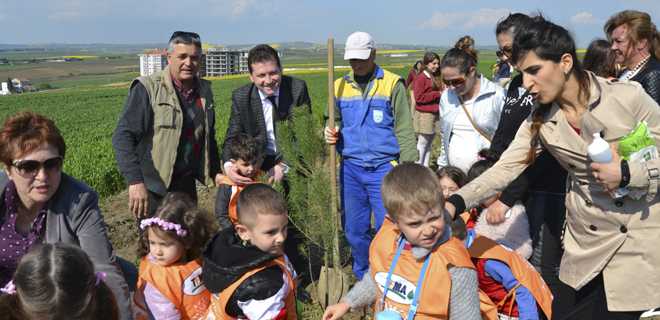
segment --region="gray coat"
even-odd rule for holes
[[[89,255],[97,271],[107,273],[106,283],[114,292],[122,319],[132,319],[128,286],[116,261],[112,246],[108,238],[106,225],[98,205],[98,196],[96,192],[83,183],[63,173],[59,188],[48,203],[48,207],[44,242],[49,243],[61,242],[78,246]],[[4,199],[4,190],[9,180],[4,170],[0,175],[0,199]],[[4,203],[0,209],[0,224],[4,223],[5,217]]]
[[[610,311],[639,311],[657,307],[660,302],[660,252],[655,245],[660,236],[660,199],[658,186],[660,167],[660,159],[645,162],[629,161],[631,180],[628,187],[646,192],[646,196],[638,200],[627,197],[622,201],[614,201],[595,179],[590,168],[591,161],[587,155],[587,147],[592,141],[592,134],[600,132],[605,140],[611,143],[618,141],[632,130],[641,121],[646,121],[656,144],[660,149],[660,107],[636,82],[612,82],[591,76],[589,110],[582,115],[580,135],[571,127],[557,104],[553,105],[541,125],[540,136],[543,147],[568,171],[569,178],[566,202],[567,214],[563,241],[565,249],[560,268],[560,279],[575,289],[581,289],[599,274],[603,274],[607,306]],[[520,127],[514,140],[495,165],[480,176],[459,190],[456,194],[463,197],[466,207],[472,207],[504,188],[529,166],[525,162],[530,146],[532,120],[528,118]],[[542,152],[539,145],[536,152]]]

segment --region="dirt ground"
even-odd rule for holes
[[[117,255],[129,261],[137,261],[136,251],[137,249],[138,236],[137,225],[134,218],[130,213],[128,207],[128,192],[126,190],[118,194],[107,198],[100,204],[108,229],[110,239]],[[216,189],[212,188],[201,187],[197,189],[200,207],[213,212]]]
[[[137,257],[136,253],[138,240],[137,224],[128,209],[128,194],[126,190],[118,194],[107,198],[100,205],[109,230],[109,236],[117,255],[129,261],[137,263]],[[198,198],[200,207],[213,212],[214,204],[215,200],[216,188],[198,187]],[[320,319],[323,313],[319,305],[315,303],[309,304],[298,303],[299,319]],[[366,312],[355,312],[344,317],[345,320],[371,319],[370,315]],[[307,287],[308,292],[313,292],[312,287]]]

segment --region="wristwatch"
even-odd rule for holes
[[[630,182],[631,177],[630,176],[630,170],[629,165],[627,160],[623,159],[622,159],[620,164],[621,172],[621,180],[619,186],[621,188],[623,188],[627,186]]]

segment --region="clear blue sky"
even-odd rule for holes
[[[496,22],[509,12],[528,12],[540,11],[555,22],[563,25],[573,32],[579,45],[583,46],[596,37],[603,37],[602,24],[612,13],[625,9],[635,9],[650,12],[655,23],[660,26],[660,0],[531,0],[521,1],[503,0],[499,1],[473,0],[410,0],[404,1],[380,0],[132,0],[0,0],[0,43],[23,44],[50,43],[165,43],[173,30],[190,30],[199,32],[203,41],[221,44],[269,43],[287,41],[305,41],[323,43],[331,35],[339,45],[350,32],[357,30],[370,32],[379,43],[391,43],[437,45],[452,45],[456,39],[465,34],[473,35],[478,45],[491,45],[495,43],[493,32]]]

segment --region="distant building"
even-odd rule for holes
[[[147,50],[142,54],[140,54],[140,76],[147,76],[162,70],[167,66],[167,49],[153,49],[151,50]]]
[[[199,77],[203,77],[206,76],[206,55],[207,54],[203,53],[200,60],[200,64],[198,73]]]
[[[231,50],[224,48],[209,48],[206,53],[205,66],[205,76],[219,76],[231,74],[235,74],[248,73],[248,66],[247,62],[248,50]]]
[[[11,94],[10,89],[9,91],[9,86],[7,82],[2,82],[1,85],[0,95],[7,95]]]

